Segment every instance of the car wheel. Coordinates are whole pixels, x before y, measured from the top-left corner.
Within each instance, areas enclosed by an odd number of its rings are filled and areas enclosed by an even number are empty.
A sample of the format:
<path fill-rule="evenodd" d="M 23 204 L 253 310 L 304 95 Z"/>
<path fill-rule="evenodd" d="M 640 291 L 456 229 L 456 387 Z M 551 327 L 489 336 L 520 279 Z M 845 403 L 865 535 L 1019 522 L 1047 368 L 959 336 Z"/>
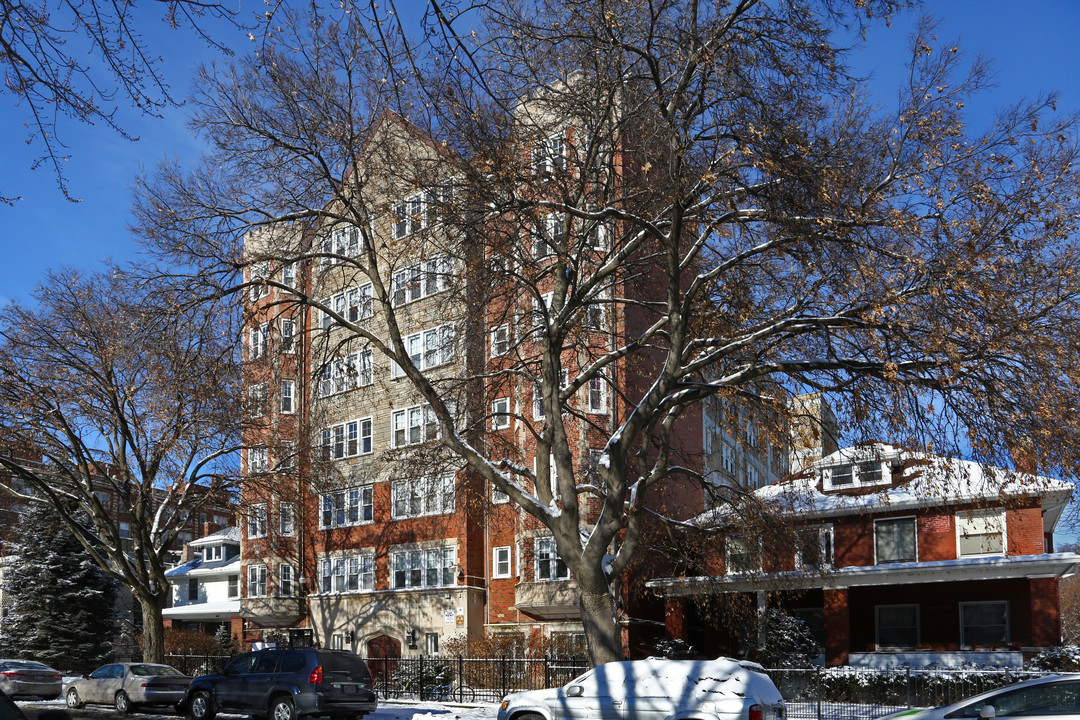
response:
<path fill-rule="evenodd" d="M 270 720 L 295 720 L 295 709 L 291 698 L 283 696 L 274 699 L 270 708 Z"/>
<path fill-rule="evenodd" d="M 194 720 L 213 720 L 216 714 L 211 698 L 208 692 L 204 691 L 197 691 L 191 698 L 188 704 L 188 709 L 190 717 Z"/>
<path fill-rule="evenodd" d="M 83 708 L 84 704 L 80 697 L 76 688 L 70 688 L 66 694 L 66 703 L 69 708 L 76 709 Z"/>
<path fill-rule="evenodd" d="M 127 714 L 131 712 L 132 708 L 132 704 L 128 696 L 125 691 L 122 690 L 116 693 L 114 700 L 115 709 L 122 714 Z"/>

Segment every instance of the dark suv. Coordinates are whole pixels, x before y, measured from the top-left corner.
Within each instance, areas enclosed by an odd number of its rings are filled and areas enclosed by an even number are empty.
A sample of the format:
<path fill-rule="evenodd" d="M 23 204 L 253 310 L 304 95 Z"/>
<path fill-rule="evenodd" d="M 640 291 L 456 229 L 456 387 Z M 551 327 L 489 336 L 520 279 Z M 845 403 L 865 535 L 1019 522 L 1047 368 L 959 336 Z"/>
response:
<path fill-rule="evenodd" d="M 357 718 L 376 710 L 377 702 L 366 663 L 350 651 L 320 650 L 311 648 L 263 649 L 242 654 L 230 662 L 220 673 L 195 677 L 188 688 L 185 701 L 190 715 L 194 720 L 212 720 L 217 712 L 242 713 L 278 720 L 294 720 L 302 716 L 327 716 L 341 720 Z"/>

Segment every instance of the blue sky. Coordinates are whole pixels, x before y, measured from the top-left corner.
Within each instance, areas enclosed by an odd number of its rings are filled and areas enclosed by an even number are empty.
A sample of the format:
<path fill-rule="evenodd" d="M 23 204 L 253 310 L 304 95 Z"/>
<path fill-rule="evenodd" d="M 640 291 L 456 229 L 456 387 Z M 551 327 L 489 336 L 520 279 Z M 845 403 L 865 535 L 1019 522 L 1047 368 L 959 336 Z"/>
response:
<path fill-rule="evenodd" d="M 65 201 L 49 168 L 29 169 L 40 148 L 25 145 L 24 109 L 13 106 L 11 94 L 0 95 L 0 188 L 5 194 L 23 196 L 13 207 L 0 205 L 0 306 L 7 300 L 27 300 L 47 269 L 65 265 L 93 272 L 108 258 L 120 261 L 136 258 L 137 246 L 127 231 L 132 181 L 141 168 L 150 168 L 166 155 L 192 162 L 201 150 L 200 143 L 188 133 L 184 108 L 169 109 L 161 119 L 145 118 L 121 107 L 120 122 L 140 140 L 131 143 L 104 127 L 65 122 L 59 128 L 74 157 L 66 164 L 70 191 L 81 203 Z M 1080 3 L 1069 0 L 937 0 L 928 6 L 940 21 L 939 38 L 956 41 L 971 59 L 980 54 L 994 61 L 999 86 L 980 101 L 967 104 L 976 130 L 992 120 L 992 109 L 1022 97 L 1054 90 L 1062 92 L 1060 111 L 1080 111 L 1080 45 L 1074 39 L 1080 27 Z M 908 37 L 915 15 L 908 12 L 890 27 L 876 26 L 869 31 L 864 50 L 853 57 L 855 68 L 874 75 L 871 87 L 883 106 L 895 99 L 894 86 L 904 77 Z M 215 61 L 218 53 L 183 30 L 170 30 L 158 19 L 148 20 L 142 30 L 152 47 L 162 55 L 165 77 L 180 98 L 186 94 L 192 70 L 198 63 Z M 254 48 L 244 32 L 232 30 L 221 41 L 242 53 Z M 421 16 L 422 0 L 401 0 L 398 5 L 405 15 Z"/>

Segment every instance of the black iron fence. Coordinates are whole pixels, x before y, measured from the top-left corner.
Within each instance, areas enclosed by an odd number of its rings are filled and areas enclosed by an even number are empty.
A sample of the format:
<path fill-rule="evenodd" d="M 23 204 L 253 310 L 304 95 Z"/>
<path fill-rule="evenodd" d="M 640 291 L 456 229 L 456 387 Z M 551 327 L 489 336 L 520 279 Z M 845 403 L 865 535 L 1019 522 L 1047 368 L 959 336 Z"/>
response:
<path fill-rule="evenodd" d="M 810 669 L 771 669 L 767 671 L 785 698 L 788 717 L 794 720 L 871 720 L 894 712 L 911 708 L 946 705 L 974 695 L 1023 680 L 1042 676 L 1047 673 L 1013 670 L 989 670 L 985 669 L 937 670 L 838 668 L 814 668 Z"/>

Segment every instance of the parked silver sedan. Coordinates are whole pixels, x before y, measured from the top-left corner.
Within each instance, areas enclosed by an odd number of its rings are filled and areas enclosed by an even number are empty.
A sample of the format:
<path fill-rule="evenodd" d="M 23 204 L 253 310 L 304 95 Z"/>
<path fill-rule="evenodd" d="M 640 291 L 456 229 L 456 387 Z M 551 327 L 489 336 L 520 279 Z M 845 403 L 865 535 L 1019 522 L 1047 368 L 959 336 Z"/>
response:
<path fill-rule="evenodd" d="M 147 663 L 114 663 L 100 667 L 88 675 L 75 680 L 66 687 L 65 696 L 68 707 L 77 709 L 88 703 L 106 704 L 113 705 L 119 713 L 128 713 L 141 705 L 173 705 L 179 712 L 187 687 L 192 679 L 171 666 Z"/>
<path fill-rule="evenodd" d="M 40 662 L 17 659 L 0 659 L 0 689 L 10 697 L 38 696 L 47 699 L 59 698 L 62 688 L 62 676 L 60 672 Z"/>

